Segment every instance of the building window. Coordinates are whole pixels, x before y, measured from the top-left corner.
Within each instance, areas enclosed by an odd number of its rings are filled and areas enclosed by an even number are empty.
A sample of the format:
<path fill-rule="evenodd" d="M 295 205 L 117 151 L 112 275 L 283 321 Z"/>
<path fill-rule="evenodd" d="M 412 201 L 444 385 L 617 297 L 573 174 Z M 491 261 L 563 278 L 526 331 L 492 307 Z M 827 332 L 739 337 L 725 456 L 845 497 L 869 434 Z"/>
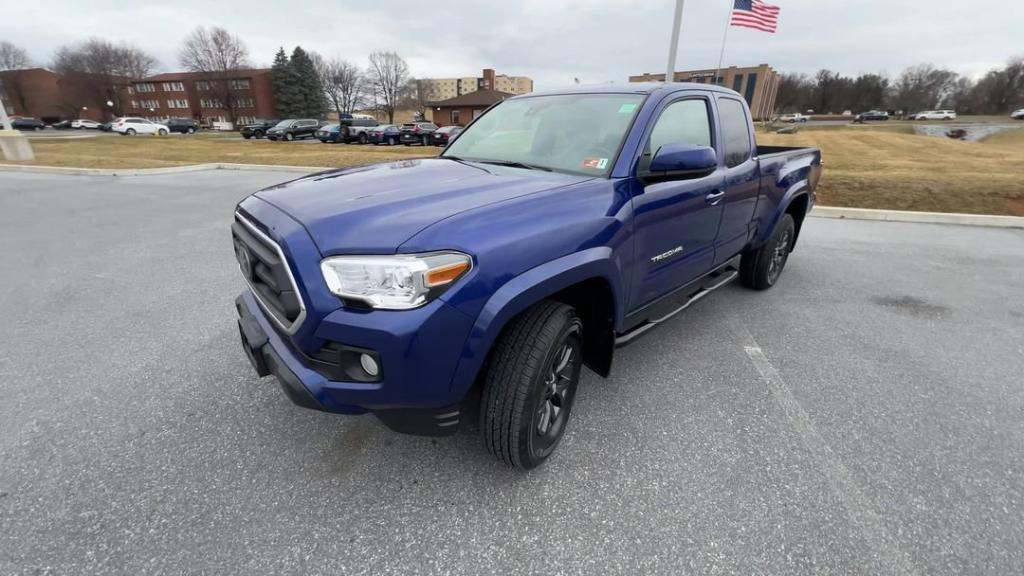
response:
<path fill-rule="evenodd" d="M 174 108 L 185 109 L 189 108 L 188 100 L 183 99 L 168 99 L 167 102 L 167 108 Z"/>
<path fill-rule="evenodd" d="M 184 87 L 182 82 L 164 82 L 162 85 L 163 91 L 168 92 L 180 91 L 184 91 Z"/>
<path fill-rule="evenodd" d="M 450 120 L 452 125 L 459 125 L 460 121 L 460 110 L 456 109 L 452 109 L 450 112 Z"/>
<path fill-rule="evenodd" d="M 748 76 L 746 89 L 745 94 L 745 98 L 749 106 L 753 107 L 753 101 L 757 84 L 758 77 L 757 73 L 750 73 Z"/>
<path fill-rule="evenodd" d="M 139 102 L 136 100 L 131 100 L 130 103 L 131 108 L 136 109 L 140 108 L 139 107 Z"/>
<path fill-rule="evenodd" d="M 135 92 L 134 88 L 132 86 L 128 86 L 127 90 L 128 92 L 128 94 L 134 94 Z"/>
<path fill-rule="evenodd" d="M 196 89 L 202 91 L 206 91 L 210 90 L 210 86 L 209 82 L 205 81 L 199 81 L 197 82 L 196 83 Z"/>
<path fill-rule="evenodd" d="M 236 101 L 236 108 L 254 108 L 254 102 L 252 98 L 237 98 Z"/>
<path fill-rule="evenodd" d="M 142 100 L 138 102 L 140 108 L 149 109 L 153 109 L 160 108 L 160 103 L 156 100 Z"/>
<path fill-rule="evenodd" d="M 743 74 L 735 74 L 733 81 L 732 89 L 737 92 L 741 91 L 742 84 L 744 76 Z"/>
<path fill-rule="evenodd" d="M 214 108 L 218 109 L 223 108 L 221 101 L 217 99 L 200 99 L 200 106 L 203 108 Z"/>
<path fill-rule="evenodd" d="M 141 83 L 136 85 L 137 91 L 141 93 L 148 92 L 154 92 L 155 88 L 154 84 L 150 83 Z"/>
<path fill-rule="evenodd" d="M 241 90 L 250 88 L 250 79 L 238 79 L 236 80 L 230 80 L 230 88 L 234 90 Z"/>

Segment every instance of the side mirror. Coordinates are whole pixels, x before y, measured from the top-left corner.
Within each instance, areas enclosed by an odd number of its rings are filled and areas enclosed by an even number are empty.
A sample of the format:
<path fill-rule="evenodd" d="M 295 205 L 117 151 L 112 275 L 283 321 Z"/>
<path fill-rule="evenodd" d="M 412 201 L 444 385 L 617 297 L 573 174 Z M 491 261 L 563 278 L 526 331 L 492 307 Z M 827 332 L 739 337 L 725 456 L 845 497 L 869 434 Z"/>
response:
<path fill-rule="evenodd" d="M 718 165 L 717 155 L 714 148 L 706 146 L 697 146 L 685 144 L 667 144 L 662 146 L 655 152 L 648 168 L 639 176 L 646 180 L 666 180 L 692 178 L 708 175 L 716 169 Z"/>

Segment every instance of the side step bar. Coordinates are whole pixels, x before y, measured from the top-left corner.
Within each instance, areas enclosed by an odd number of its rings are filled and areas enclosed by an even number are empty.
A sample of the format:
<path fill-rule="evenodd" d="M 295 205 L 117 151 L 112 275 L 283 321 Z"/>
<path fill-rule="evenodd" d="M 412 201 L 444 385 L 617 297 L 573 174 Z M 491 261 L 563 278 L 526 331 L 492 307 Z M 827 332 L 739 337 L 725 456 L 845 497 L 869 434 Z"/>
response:
<path fill-rule="evenodd" d="M 629 345 L 655 327 L 677 315 L 712 292 L 730 283 L 739 276 L 738 263 L 732 263 L 708 275 L 703 280 L 701 288 L 687 299 L 677 308 L 658 318 L 650 319 L 630 330 L 616 336 L 615 347 L 620 348 Z"/>

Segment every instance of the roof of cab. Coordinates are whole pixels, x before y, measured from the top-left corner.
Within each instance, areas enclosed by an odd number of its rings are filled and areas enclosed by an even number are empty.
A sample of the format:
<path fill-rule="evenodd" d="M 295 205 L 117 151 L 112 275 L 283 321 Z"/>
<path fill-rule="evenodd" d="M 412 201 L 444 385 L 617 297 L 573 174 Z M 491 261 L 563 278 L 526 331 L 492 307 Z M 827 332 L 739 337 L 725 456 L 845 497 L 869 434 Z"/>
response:
<path fill-rule="evenodd" d="M 695 89 L 735 94 L 735 92 L 726 88 L 709 84 L 686 82 L 665 83 L 661 82 L 644 82 L 642 83 L 612 83 L 585 85 L 573 85 L 546 90 L 537 91 L 522 95 L 516 98 L 536 96 L 571 94 L 598 94 L 611 93 L 634 94 L 652 94 L 660 92 L 673 92 L 688 89 Z"/>

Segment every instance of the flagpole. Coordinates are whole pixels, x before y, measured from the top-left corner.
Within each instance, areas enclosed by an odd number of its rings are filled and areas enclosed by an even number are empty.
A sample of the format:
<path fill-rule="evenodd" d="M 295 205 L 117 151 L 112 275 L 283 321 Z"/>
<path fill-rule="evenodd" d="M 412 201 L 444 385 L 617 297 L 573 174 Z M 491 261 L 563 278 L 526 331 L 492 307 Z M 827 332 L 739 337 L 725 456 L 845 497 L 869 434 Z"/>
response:
<path fill-rule="evenodd" d="M 732 13 L 733 7 L 730 0 L 730 9 L 727 18 L 720 51 L 720 56 L 713 81 L 717 85 L 719 74 L 721 70 L 729 30 L 731 26 Z"/>
<path fill-rule="evenodd" d="M 672 36 L 671 36 L 665 82 L 674 82 L 674 77 L 675 67 L 681 24 L 682 13 L 685 0 L 676 0 L 675 14 L 673 22 Z"/>

